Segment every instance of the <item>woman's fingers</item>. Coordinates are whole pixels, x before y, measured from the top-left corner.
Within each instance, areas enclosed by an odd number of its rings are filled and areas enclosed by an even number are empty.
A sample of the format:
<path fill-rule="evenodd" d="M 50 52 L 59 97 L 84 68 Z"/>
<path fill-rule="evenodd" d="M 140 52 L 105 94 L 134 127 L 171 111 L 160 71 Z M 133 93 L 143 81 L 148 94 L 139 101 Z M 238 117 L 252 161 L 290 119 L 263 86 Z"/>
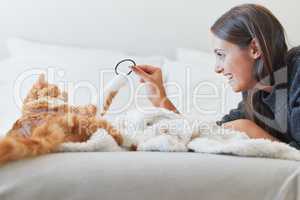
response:
<path fill-rule="evenodd" d="M 154 106 L 160 106 L 163 100 L 164 102 L 166 98 L 166 94 L 165 89 L 163 84 L 162 73 L 160 68 L 149 65 L 135 65 L 137 66 L 132 66 L 132 68 L 133 72 L 137 74 L 140 78 L 140 82 L 146 82 L 151 84 L 146 84 L 149 101 L 150 100 Z"/>
<path fill-rule="evenodd" d="M 137 67 L 141 69 L 145 72 L 151 74 L 157 71 L 158 70 L 160 70 L 160 68 L 149 65 L 138 65 L 134 66 Z"/>
<path fill-rule="evenodd" d="M 144 71 L 144 70 L 137 66 L 133 66 L 132 69 L 132 70 L 144 80 L 149 81 L 151 81 L 151 78 L 149 74 Z"/>

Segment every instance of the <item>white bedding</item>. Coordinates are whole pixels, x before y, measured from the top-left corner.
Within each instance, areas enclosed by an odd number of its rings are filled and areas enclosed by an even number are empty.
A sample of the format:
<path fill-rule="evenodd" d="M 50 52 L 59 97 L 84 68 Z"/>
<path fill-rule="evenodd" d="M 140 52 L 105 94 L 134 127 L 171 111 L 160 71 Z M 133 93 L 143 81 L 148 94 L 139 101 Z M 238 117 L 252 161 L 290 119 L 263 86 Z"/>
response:
<path fill-rule="evenodd" d="M 105 131 L 101 130 L 96 133 L 89 141 L 82 143 L 66 143 L 61 146 L 60 151 L 123 151 L 133 145 L 137 146 L 137 151 L 152 151 L 175 152 L 186 152 L 190 150 L 202 153 L 229 154 L 241 156 L 262 157 L 274 158 L 292 160 L 300 160 L 300 152 L 296 149 L 284 143 L 278 142 L 273 142 L 263 139 L 250 139 L 245 133 L 223 128 L 218 126 L 213 122 L 207 122 L 195 119 L 191 119 L 187 116 L 179 115 L 161 108 L 153 108 L 153 110 L 147 112 L 143 112 L 136 110 L 129 111 L 127 114 L 119 116 L 114 123 L 117 128 L 121 130 L 125 141 L 121 149 L 116 143 Z"/>

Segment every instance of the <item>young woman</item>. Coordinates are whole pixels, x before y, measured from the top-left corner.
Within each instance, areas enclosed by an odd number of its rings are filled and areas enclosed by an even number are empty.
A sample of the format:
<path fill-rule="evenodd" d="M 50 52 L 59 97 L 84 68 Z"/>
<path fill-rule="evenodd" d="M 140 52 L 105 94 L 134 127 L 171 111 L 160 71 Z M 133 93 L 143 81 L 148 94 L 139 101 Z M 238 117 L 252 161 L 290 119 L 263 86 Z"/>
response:
<path fill-rule="evenodd" d="M 216 62 L 215 71 L 222 74 L 227 77 L 232 88 L 236 92 L 241 92 L 243 97 L 243 101 L 239 103 L 238 108 L 230 111 L 230 113 L 224 116 L 217 124 L 222 125 L 226 128 L 231 128 L 245 132 L 252 138 L 263 138 L 273 140 L 279 140 L 288 143 L 296 148 L 300 148 L 300 86 L 300 53 L 300 48 L 296 47 L 288 51 L 283 27 L 273 14 L 267 9 L 259 5 L 251 4 L 244 4 L 231 9 L 224 14 L 212 25 L 211 30 L 216 58 Z M 142 82 L 147 82 L 151 85 L 151 95 L 148 97 L 154 106 L 161 107 L 178 112 L 177 110 L 167 97 L 163 84 L 161 70 L 157 67 L 146 65 L 139 65 L 133 68 L 134 72 L 140 76 Z"/>

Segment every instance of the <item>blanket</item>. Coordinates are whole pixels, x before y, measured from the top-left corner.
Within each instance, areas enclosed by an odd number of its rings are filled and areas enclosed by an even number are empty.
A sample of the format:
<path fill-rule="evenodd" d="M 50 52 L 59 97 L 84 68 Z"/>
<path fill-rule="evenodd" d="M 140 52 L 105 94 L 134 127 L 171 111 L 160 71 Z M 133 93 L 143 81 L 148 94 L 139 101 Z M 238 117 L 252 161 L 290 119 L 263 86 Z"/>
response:
<path fill-rule="evenodd" d="M 63 143 L 58 150 L 63 152 L 86 151 L 127 151 L 134 147 L 138 151 L 152 151 L 175 152 L 185 152 L 190 151 L 198 153 L 227 154 L 241 156 L 261 157 L 294 160 L 300 160 L 300 152 L 287 144 L 280 142 L 263 139 L 250 139 L 245 133 L 219 126 L 215 122 L 211 122 L 194 118 L 184 115 L 180 115 L 162 108 L 154 108 L 147 111 L 135 110 L 131 110 L 117 117 L 113 123 L 121 132 L 124 140 L 123 146 L 118 146 L 114 139 L 102 129 L 93 135 L 87 142 L 79 143 Z"/>

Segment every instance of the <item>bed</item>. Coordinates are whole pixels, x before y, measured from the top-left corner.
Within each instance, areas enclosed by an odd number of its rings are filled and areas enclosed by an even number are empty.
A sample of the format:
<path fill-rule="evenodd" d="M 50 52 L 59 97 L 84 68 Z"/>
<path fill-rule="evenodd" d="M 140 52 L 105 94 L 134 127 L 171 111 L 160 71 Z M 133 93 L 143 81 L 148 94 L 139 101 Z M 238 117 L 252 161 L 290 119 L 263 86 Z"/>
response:
<path fill-rule="evenodd" d="M 40 2 L 32 0 L 24 2 L 6 2 L 1 5 L 2 33 L 0 39 L 0 66 L 5 73 L 0 80 L 0 93 L 6 96 L 0 99 L 0 134 L 3 135 L 20 115 L 20 107 L 25 94 L 37 77 L 38 73 L 50 73 L 54 81 L 61 83 L 65 81 L 84 87 L 77 91 L 74 102 L 80 104 L 92 103 L 99 104 L 101 99 L 98 95 L 102 85 L 114 76 L 113 67 L 120 59 L 131 58 L 138 62 L 162 67 L 165 83 L 172 82 L 181 85 L 180 89 L 173 84 L 167 85 L 167 93 L 178 109 L 192 115 L 201 115 L 210 120 L 216 120 L 236 106 L 242 96 L 232 93 L 230 87 L 225 87 L 221 79 L 214 74 L 213 68 L 215 61 L 213 56 L 209 54 L 209 42 L 206 31 L 203 27 L 209 27 L 213 21 L 212 16 L 216 16 L 232 5 L 223 2 L 217 10 L 214 2 L 204 4 L 194 1 L 188 4 L 184 1 L 145 1 L 135 0 L 131 3 L 114 0 L 109 1 L 55 0 Z M 10 163 L 0 168 L 0 200 L 84 200 L 100 199 L 104 200 L 167 199 L 202 199 L 223 200 L 242 199 L 246 200 L 261 199 L 300 199 L 299 174 L 299 162 L 285 160 L 196 153 L 130 152 L 87 152 L 83 153 L 58 153 Z M 128 87 L 121 91 L 111 109 L 116 116 L 128 102 Z M 283 7 L 281 3 L 272 3 L 290 16 L 292 10 L 298 8 L 292 3 Z M 295 20 L 288 19 L 295 41 L 299 41 L 298 32 Z M 150 105 L 142 99 L 129 105 L 127 109 L 141 105 Z M 193 94 L 193 89 L 200 84 L 196 99 L 188 98 Z M 103 82 L 99 82 L 100 71 L 107 71 Z M 214 13 L 199 12 L 199 7 Z M 94 87 L 87 87 L 87 81 Z M 194 49 L 178 48 L 176 47 L 189 47 Z M 9 38 L 16 35 L 22 38 Z M 115 115 L 107 117 L 113 119 Z M 72 45 L 78 45 L 75 49 Z M 136 83 L 136 77 L 132 77 Z"/>
<path fill-rule="evenodd" d="M 299 162 L 282 160 L 196 153 L 128 152 L 87 152 L 83 153 L 58 153 L 11 163 L 0 168 L 0 200 L 22 200 L 73 199 L 164 199 L 246 199 L 299 199 Z M 7 75 L 3 80 L 1 87 L 2 93 L 7 93 L 6 98 L 1 99 L 2 106 L 1 115 L 5 125 L 0 127 L 3 134 L 14 120 L 21 114 L 17 103 L 21 104 L 22 95 L 15 97 L 12 90 L 20 77 L 22 81 L 21 92 L 28 90 L 37 77 L 36 71 L 31 75 L 31 69 L 38 69 L 50 73 L 48 66 L 58 66 L 66 71 L 67 75 L 61 78 L 77 84 L 76 80 L 88 80 L 93 85 L 97 85 L 98 81 L 95 71 L 108 69 L 117 60 L 125 55 L 113 53 L 113 55 L 105 54 L 101 51 L 90 53 L 84 49 L 69 49 L 64 47 L 43 45 L 17 39 L 13 39 L 7 43 L 11 50 L 12 57 L 0 63 L 1 67 L 7 67 Z M 200 84 L 205 80 L 216 85 L 216 87 L 202 87 L 198 92 L 205 94 L 213 89 L 218 94 L 226 93 L 228 97 L 220 95 L 204 96 L 195 103 L 201 107 L 194 107 L 194 102 L 187 102 L 190 107 L 181 106 L 179 99 L 172 99 L 180 110 L 185 109 L 192 115 L 200 115 L 208 120 L 214 120 L 235 106 L 240 99 L 238 95 L 230 93 L 228 89 L 223 91 L 218 78 L 208 69 L 197 66 L 211 65 L 213 61 L 210 55 L 202 53 L 199 61 L 192 60 L 189 64 L 192 76 L 187 79 L 191 85 L 187 88 L 185 96 L 189 96 L 195 84 Z M 184 64 L 190 61 L 171 61 L 164 58 L 164 63 L 160 64 L 160 57 L 134 58 L 162 66 L 165 75 L 164 80 L 176 82 L 180 85 L 185 84 L 182 75 L 185 71 Z M 116 112 L 106 118 L 113 119 L 121 110 L 117 110 L 127 103 L 128 93 L 125 88 L 118 95 L 112 108 Z M 182 58 L 192 54 L 200 54 L 182 49 L 178 51 Z M 78 93 L 76 102 L 85 103 L 86 101 L 84 93 Z M 26 80 L 22 78 L 22 73 L 16 74 L 16 72 L 30 72 Z M 174 94 L 174 87 L 167 88 L 169 94 Z M 137 106 L 137 101 L 126 109 Z M 89 70 L 82 71 L 81 66 L 85 66 Z M 167 66 L 173 66 L 171 73 Z M 26 55 L 24 51 L 35 56 Z M 138 102 L 144 106 L 148 103 Z M 112 72 L 107 78 L 113 77 Z M 99 93 L 89 93 L 93 96 Z M 107 68 L 101 68 L 102 64 Z M 231 101 L 225 101 L 229 97 Z M 54 68 L 50 68 L 56 72 Z"/>

